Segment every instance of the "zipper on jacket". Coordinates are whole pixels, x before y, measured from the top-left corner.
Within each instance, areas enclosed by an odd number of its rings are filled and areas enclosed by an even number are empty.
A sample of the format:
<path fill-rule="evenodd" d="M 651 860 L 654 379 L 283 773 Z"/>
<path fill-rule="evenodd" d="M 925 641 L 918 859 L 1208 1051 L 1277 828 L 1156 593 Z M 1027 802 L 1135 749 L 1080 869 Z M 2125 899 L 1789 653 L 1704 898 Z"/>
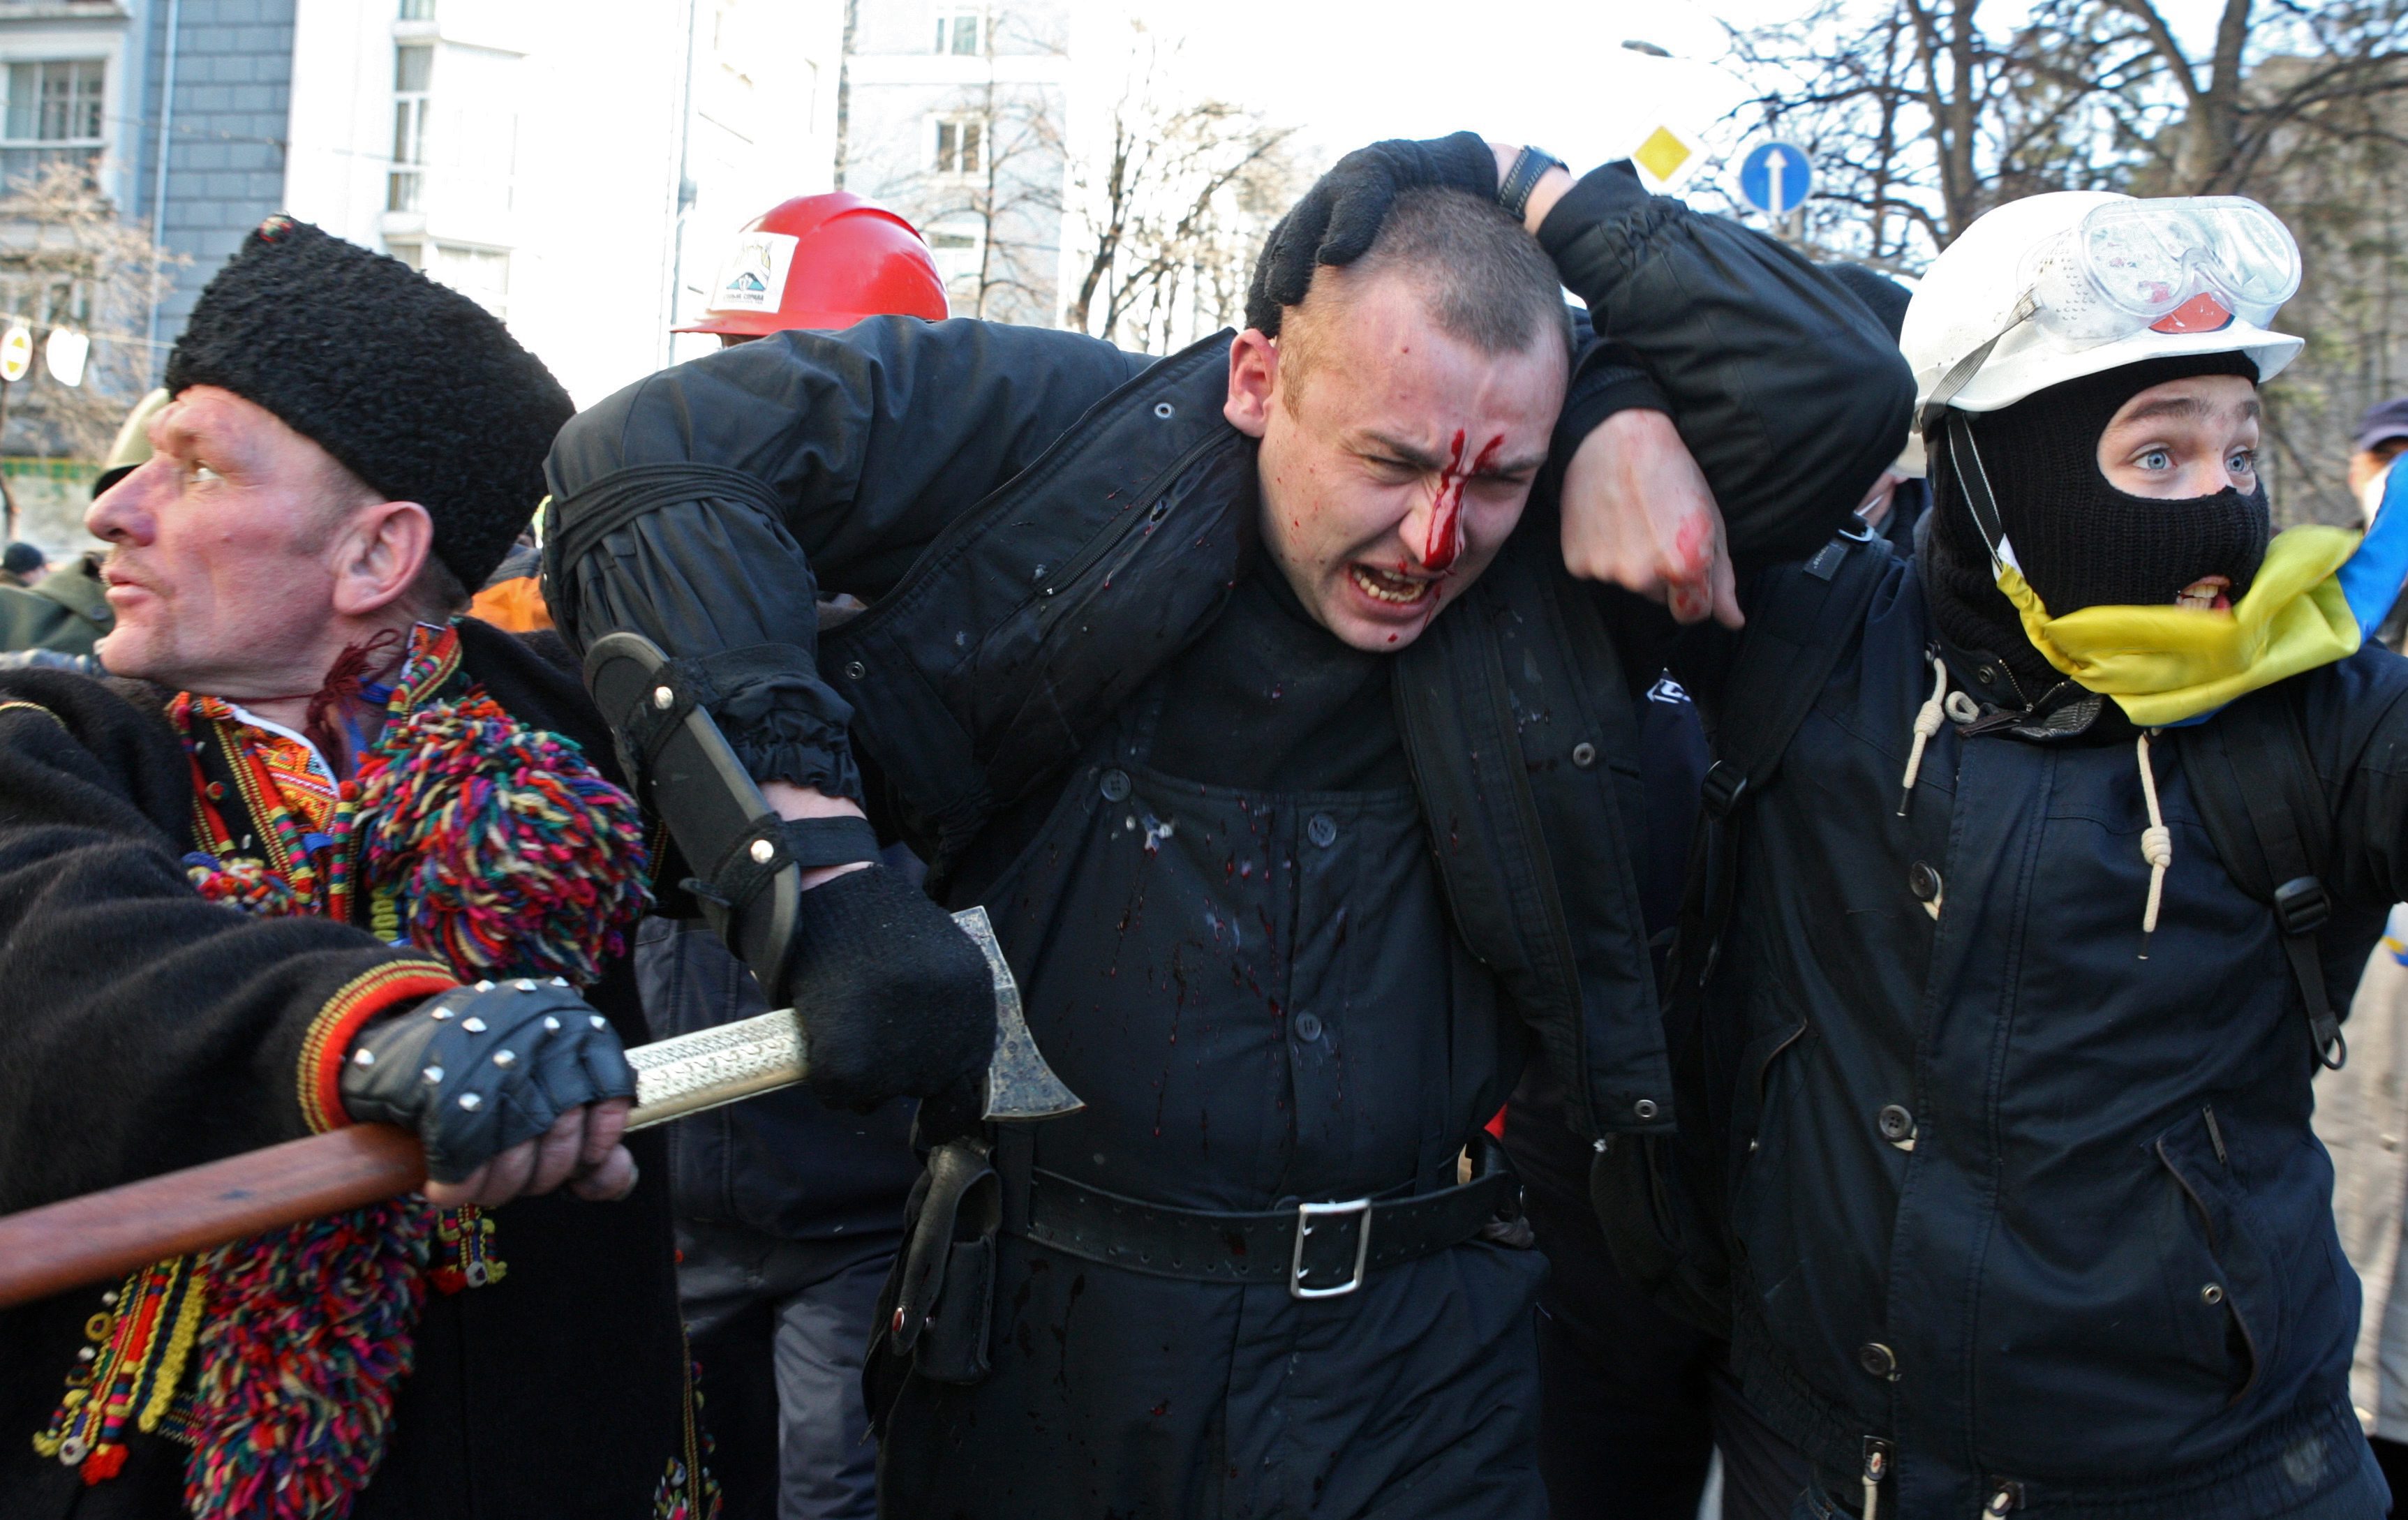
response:
<path fill-rule="evenodd" d="M 1864 1438 L 1861 1478 L 1863 1488 L 1862 1520 L 1877 1520 L 1880 1486 L 1887 1474 L 1892 1449 L 1888 1441 L 1870 1436 Z"/>
<path fill-rule="evenodd" d="M 1066 587 L 1074 583 L 1106 553 L 1120 546 L 1132 534 L 1148 525 L 1158 524 L 1168 515 L 1173 502 L 1167 493 L 1144 512 L 1107 526 L 1073 554 L 1070 560 L 1048 573 L 1039 581 L 1038 595 L 1051 599 Z M 1190 463 L 1191 457 L 1182 457 L 1182 467 Z"/>
<path fill-rule="evenodd" d="M 2229 1169 L 2230 1165 L 2226 1144 L 2217 1120 L 2211 1105 L 2202 1105 L 2202 1113 L 2217 1161 Z"/>
<path fill-rule="evenodd" d="M 1994 1491 L 1983 1513 L 1985 1517 L 2003 1517 L 2022 1506 L 2024 1498 L 2023 1486 L 2019 1482 L 2009 1480 L 1994 1480 Z"/>
<path fill-rule="evenodd" d="M 1036 566 L 1039 636 L 1049 632 L 1067 604 L 1057 601 L 1059 594 L 1076 583 L 1107 556 L 1142 541 L 1147 533 L 1159 527 L 1177 504 L 1180 482 L 1216 448 L 1226 445 L 1226 433 L 1214 430 L 1192 445 L 1156 477 L 1150 495 L 1157 491 L 1152 506 L 1140 512 L 1133 509 L 1117 523 L 1108 523 L 1065 563 L 1057 567 Z"/>

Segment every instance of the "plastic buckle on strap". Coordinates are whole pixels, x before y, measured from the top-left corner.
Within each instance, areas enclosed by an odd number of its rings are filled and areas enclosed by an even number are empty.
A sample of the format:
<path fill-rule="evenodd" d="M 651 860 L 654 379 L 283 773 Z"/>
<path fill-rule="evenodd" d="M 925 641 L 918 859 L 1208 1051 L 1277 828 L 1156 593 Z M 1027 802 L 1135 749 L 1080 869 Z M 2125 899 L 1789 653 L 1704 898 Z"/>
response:
<path fill-rule="evenodd" d="M 1711 766 L 1702 780 L 1700 787 L 1701 803 L 1708 814 L 1718 820 L 1727 817 L 1747 788 L 1747 779 L 1743 771 L 1727 761 L 1717 760 Z"/>
<path fill-rule="evenodd" d="M 1365 1280 L 1371 1219 L 1372 1199 L 1368 1197 L 1342 1202 L 1302 1202 L 1297 1205 L 1297 1222 L 1288 1285 L 1291 1297 L 1298 1300 L 1335 1298 L 1357 1291 Z M 1312 1221 L 1317 1217 L 1349 1216 L 1359 1216 L 1357 1242 L 1351 1279 L 1339 1286 L 1315 1288 L 1304 1285 L 1306 1239 L 1312 1233 Z"/>
<path fill-rule="evenodd" d="M 2286 935 L 2296 936 L 2313 933 L 2323 925 L 2329 916 L 2330 897 L 2318 877 L 2307 876 L 2294 879 L 2277 887 L 2273 896 L 2273 904 L 2279 926 Z"/>

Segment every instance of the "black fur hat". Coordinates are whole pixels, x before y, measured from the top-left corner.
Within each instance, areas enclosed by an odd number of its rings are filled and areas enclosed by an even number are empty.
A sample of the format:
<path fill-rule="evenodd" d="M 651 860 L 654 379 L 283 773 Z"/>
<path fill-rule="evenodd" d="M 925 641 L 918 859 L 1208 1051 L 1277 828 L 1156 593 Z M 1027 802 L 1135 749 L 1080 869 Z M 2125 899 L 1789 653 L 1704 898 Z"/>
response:
<path fill-rule="evenodd" d="M 333 237 L 313 225 L 278 215 L 258 227 L 205 288 L 166 365 L 165 386 L 172 394 L 201 384 L 222 388 L 264 408 L 322 447 L 386 499 L 420 502 L 433 519 L 433 552 L 473 592 L 505 555 L 544 494 L 543 462 L 554 437 L 575 407 L 547 368 L 479 304 L 392 259 Z"/>

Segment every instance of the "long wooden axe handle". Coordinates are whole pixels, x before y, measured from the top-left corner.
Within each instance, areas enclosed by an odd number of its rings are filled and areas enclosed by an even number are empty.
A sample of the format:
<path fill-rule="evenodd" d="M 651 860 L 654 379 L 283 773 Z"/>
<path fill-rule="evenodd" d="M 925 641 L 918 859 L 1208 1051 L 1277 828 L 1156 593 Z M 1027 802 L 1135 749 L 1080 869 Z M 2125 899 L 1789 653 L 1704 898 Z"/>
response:
<path fill-rule="evenodd" d="M 0 1309 L 40 1298 L 80 1285 L 113 1280 L 151 1262 L 207 1249 L 283 1226 L 392 1197 L 423 1185 L 426 1174 L 419 1138 L 394 1126 L 365 1123 L 0 1217 Z"/>
<path fill-rule="evenodd" d="M 0 1217 L 0 1309 L 37 1299 L 80 1285 L 114 1280 L 148 1264 L 414 1191 L 426 1181 L 423 1150 L 417 1137 L 397 1127 L 364 1123 Z M 797 1019 L 789 1009 L 628 1050 L 638 1083 L 630 1131 L 800 1083 L 808 1077 L 808 1059 Z M 1016 988 L 982 908 L 953 915 L 988 958 L 996 991 L 996 1040 L 988 1074 L 985 1117 L 999 1121 L 1036 1120 L 1073 1111 L 1082 1105 L 1047 1068 L 1025 1025 Z"/>

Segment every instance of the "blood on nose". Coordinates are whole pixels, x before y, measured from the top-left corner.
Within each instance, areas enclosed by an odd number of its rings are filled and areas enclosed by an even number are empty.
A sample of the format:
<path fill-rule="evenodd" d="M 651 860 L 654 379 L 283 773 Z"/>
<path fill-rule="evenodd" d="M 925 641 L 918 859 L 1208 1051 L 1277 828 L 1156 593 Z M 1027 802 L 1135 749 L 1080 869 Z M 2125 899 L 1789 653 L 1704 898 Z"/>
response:
<path fill-rule="evenodd" d="M 1440 473 L 1420 556 L 1425 568 L 1441 573 L 1451 568 L 1465 548 L 1465 532 L 1462 520 L 1463 495 L 1469 477 L 1483 473 L 1493 463 L 1503 440 L 1501 435 L 1492 437 L 1472 461 L 1468 472 L 1464 466 L 1467 433 L 1459 428 L 1453 436 L 1449 461 Z"/>

